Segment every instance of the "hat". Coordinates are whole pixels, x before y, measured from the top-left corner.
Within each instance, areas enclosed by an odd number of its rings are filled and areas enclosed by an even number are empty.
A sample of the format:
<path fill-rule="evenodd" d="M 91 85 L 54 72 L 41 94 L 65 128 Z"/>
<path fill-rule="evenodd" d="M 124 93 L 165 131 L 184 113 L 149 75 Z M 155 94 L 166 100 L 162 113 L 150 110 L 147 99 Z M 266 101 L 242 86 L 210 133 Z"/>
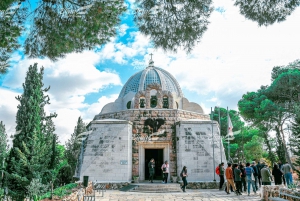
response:
<path fill-rule="evenodd" d="M 252 161 L 252 164 L 255 164 L 255 161 Z"/>

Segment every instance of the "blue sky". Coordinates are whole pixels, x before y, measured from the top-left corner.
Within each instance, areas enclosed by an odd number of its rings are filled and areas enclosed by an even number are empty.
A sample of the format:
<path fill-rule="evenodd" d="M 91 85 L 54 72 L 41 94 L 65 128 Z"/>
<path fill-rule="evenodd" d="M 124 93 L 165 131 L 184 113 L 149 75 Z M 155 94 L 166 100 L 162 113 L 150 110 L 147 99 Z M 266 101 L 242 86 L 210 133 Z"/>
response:
<path fill-rule="evenodd" d="M 201 105 L 206 113 L 210 113 L 210 107 L 219 106 L 232 109 L 237 109 L 237 103 L 244 93 L 257 90 L 260 86 L 270 84 L 270 75 L 273 67 L 279 65 L 285 65 L 299 58 L 300 36 L 300 30 L 299 26 L 300 12 L 299 8 L 284 22 L 267 27 L 260 27 L 255 23 L 244 18 L 230 0 L 214 0 L 214 6 L 216 11 L 212 13 L 209 26 L 201 41 L 189 55 L 180 49 L 177 53 L 164 52 L 160 49 L 153 49 L 150 39 L 142 35 L 134 25 L 131 11 L 124 16 L 116 37 L 112 38 L 110 42 L 96 50 L 70 54 L 56 62 L 52 62 L 48 59 L 29 59 L 23 55 L 21 50 L 15 53 L 11 61 L 13 65 L 7 74 L 0 78 L 0 118 L 6 126 L 7 133 L 10 135 L 14 133 L 16 112 L 18 103 L 14 97 L 22 93 L 22 87 L 28 67 L 36 62 L 45 68 L 44 80 L 45 86 L 51 86 L 49 93 L 51 105 L 46 107 L 47 113 L 56 112 L 59 116 L 54 120 L 56 127 L 56 132 L 59 136 L 59 140 L 63 143 L 70 137 L 79 116 L 83 117 L 84 121 L 88 123 L 95 115 L 99 113 L 104 105 L 115 100 L 126 82 L 130 76 L 146 67 L 150 58 L 149 54 L 153 53 L 154 65 L 170 72 L 178 81 L 186 98 Z M 132 6 L 132 0 L 128 2 L 128 6 Z"/>

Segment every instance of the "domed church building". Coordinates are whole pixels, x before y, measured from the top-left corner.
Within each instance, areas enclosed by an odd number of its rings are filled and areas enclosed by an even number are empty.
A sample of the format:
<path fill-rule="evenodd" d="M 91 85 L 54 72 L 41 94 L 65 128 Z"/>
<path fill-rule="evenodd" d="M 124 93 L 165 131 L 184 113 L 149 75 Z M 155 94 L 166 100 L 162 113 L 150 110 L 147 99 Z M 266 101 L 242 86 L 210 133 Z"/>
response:
<path fill-rule="evenodd" d="M 156 165 L 155 175 L 155 179 L 159 180 L 162 179 L 162 174 L 161 167 L 164 161 L 168 161 L 170 166 L 169 181 L 174 176 L 179 176 L 183 166 L 188 166 L 189 181 L 212 181 L 216 177 L 214 168 L 222 161 L 226 162 L 224 151 L 220 138 L 219 126 L 217 122 L 210 120 L 210 116 L 204 113 L 200 105 L 185 98 L 178 82 L 170 73 L 165 70 L 155 66 L 153 60 L 151 59 L 148 66 L 143 70 L 132 75 L 122 89 L 117 100 L 104 106 L 101 112 L 95 116 L 93 120 L 88 124 L 89 134 L 84 143 L 80 157 L 80 164 L 77 169 L 77 173 L 82 181 L 83 176 L 89 176 L 89 180 L 104 182 L 131 182 L 133 177 L 139 177 L 139 181 L 148 180 L 149 176 L 148 163 L 153 157 Z"/>

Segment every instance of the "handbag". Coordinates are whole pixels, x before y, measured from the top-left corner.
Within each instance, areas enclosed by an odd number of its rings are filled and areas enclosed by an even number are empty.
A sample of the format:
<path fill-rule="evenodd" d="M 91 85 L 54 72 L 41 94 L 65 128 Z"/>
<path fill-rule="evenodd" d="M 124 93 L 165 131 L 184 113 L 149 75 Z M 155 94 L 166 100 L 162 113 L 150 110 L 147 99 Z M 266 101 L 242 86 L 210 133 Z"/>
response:
<path fill-rule="evenodd" d="M 255 181 L 255 178 L 253 173 L 251 173 L 251 180 L 254 181 Z"/>
<path fill-rule="evenodd" d="M 163 171 L 165 172 L 166 171 L 166 167 L 163 167 Z"/>

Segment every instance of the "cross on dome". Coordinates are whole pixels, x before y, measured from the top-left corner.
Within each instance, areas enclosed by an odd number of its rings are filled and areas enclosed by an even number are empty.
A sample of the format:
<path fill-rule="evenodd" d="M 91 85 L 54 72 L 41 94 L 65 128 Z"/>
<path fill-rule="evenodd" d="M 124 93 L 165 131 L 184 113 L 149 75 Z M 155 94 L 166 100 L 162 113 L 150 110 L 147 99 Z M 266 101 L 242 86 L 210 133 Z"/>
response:
<path fill-rule="evenodd" d="M 151 58 L 150 59 L 148 67 L 154 67 L 154 61 L 152 59 L 153 54 L 151 52 L 150 54 Z"/>

